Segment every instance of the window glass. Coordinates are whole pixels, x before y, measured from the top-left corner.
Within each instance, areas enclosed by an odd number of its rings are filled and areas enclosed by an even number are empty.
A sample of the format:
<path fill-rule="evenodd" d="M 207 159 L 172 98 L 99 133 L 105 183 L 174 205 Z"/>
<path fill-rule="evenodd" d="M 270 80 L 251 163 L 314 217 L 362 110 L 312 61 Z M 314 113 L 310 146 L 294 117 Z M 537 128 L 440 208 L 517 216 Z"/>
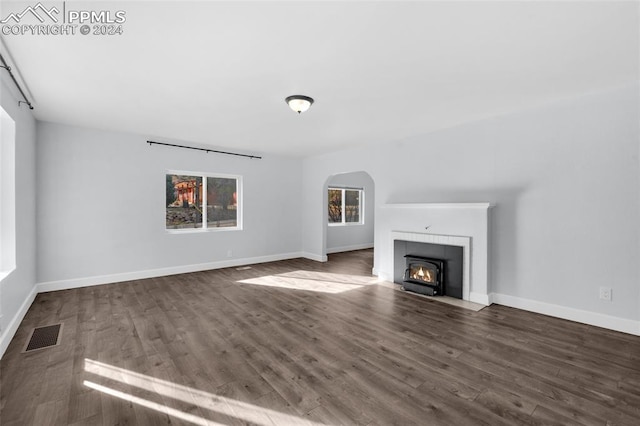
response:
<path fill-rule="evenodd" d="M 16 204 L 16 168 L 15 151 L 16 147 L 15 140 L 15 122 L 4 109 L 0 106 L 0 281 L 16 268 L 16 215 L 19 214 L 21 206 Z"/>
<path fill-rule="evenodd" d="M 360 223 L 360 190 L 345 190 L 345 223 Z"/>
<path fill-rule="evenodd" d="M 237 218 L 237 209 L 238 205 L 237 196 L 237 180 L 233 178 L 207 177 L 207 228 L 220 227 L 236 227 L 238 223 Z"/>
<path fill-rule="evenodd" d="M 166 229 L 202 228 L 203 224 L 203 212 L 202 208 L 203 192 L 203 180 L 202 176 L 197 176 L 166 174 Z"/>
<path fill-rule="evenodd" d="M 328 194 L 328 219 L 329 223 L 342 223 L 342 190 L 338 189 L 329 189 Z"/>

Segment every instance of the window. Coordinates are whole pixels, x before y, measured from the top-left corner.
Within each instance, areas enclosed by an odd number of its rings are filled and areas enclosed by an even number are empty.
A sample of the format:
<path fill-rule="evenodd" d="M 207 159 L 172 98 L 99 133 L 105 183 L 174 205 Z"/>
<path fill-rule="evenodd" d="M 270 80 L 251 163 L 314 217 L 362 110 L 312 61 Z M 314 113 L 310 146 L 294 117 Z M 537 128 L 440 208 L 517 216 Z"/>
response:
<path fill-rule="evenodd" d="M 15 122 L 4 109 L 0 108 L 0 280 L 4 279 L 8 274 L 16 268 L 16 193 L 15 170 L 16 163 L 15 158 Z"/>
<path fill-rule="evenodd" d="M 364 220 L 363 202 L 364 192 L 362 189 L 348 188 L 334 188 L 330 187 L 328 190 L 328 221 L 329 225 L 340 225 L 363 224 Z"/>
<path fill-rule="evenodd" d="M 201 173 L 175 172 L 166 174 L 166 230 L 213 230 L 217 229 L 234 230 L 241 230 L 241 177 L 236 176 L 213 175 Z"/>

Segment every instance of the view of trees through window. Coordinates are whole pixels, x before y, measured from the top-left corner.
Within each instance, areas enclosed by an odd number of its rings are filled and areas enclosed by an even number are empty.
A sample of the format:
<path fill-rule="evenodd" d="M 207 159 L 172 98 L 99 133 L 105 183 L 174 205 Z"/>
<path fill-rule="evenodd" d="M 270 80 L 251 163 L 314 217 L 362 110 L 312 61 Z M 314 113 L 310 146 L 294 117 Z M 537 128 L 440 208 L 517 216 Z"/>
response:
<path fill-rule="evenodd" d="M 207 224 L 209 228 L 214 227 L 237 227 L 237 183 L 236 179 L 230 178 L 207 177 Z"/>
<path fill-rule="evenodd" d="M 330 188 L 328 192 L 328 219 L 329 223 L 342 223 L 342 189 L 332 189 Z"/>
<path fill-rule="evenodd" d="M 362 223 L 362 190 L 357 189 L 328 188 L 328 224 L 335 224 Z"/>
<path fill-rule="evenodd" d="M 166 174 L 166 229 L 213 228 L 231 228 L 238 227 L 238 178 L 221 177 L 201 175 Z M 206 205 L 206 210 L 202 207 Z"/>

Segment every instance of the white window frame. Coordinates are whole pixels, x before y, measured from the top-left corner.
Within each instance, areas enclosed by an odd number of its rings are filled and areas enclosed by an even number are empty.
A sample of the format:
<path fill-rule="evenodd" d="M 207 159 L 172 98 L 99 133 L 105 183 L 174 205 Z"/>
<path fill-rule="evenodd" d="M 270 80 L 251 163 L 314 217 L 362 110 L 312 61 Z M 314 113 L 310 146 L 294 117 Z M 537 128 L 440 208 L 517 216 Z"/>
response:
<path fill-rule="evenodd" d="M 166 170 L 164 175 L 178 175 L 202 177 L 202 203 L 203 207 L 202 216 L 202 228 L 196 228 L 172 229 L 166 227 L 166 200 L 165 203 L 165 232 L 172 234 L 194 233 L 211 232 L 239 231 L 243 230 L 243 181 L 241 175 L 236 175 L 217 173 L 198 172 L 179 170 Z M 236 213 L 237 225 L 234 227 L 207 227 L 207 183 L 209 177 L 213 178 L 236 179 L 237 206 Z"/>
<path fill-rule="evenodd" d="M 0 201 L 0 282 L 8 276 L 16 269 L 16 181 L 15 176 L 16 162 L 15 158 L 16 136 L 16 127 L 15 122 L 9 114 L 1 107 L 0 108 Z"/>
<path fill-rule="evenodd" d="M 335 186 L 329 186 L 327 189 L 327 196 L 329 191 L 333 190 L 337 190 L 342 191 L 341 202 L 342 202 L 341 209 L 342 222 L 329 222 L 328 217 L 327 218 L 327 222 L 328 226 L 334 227 L 347 226 L 359 226 L 365 224 L 365 208 L 364 210 L 365 202 L 365 193 L 364 188 L 345 187 Z M 345 191 L 359 191 L 359 222 L 346 222 L 345 212 L 346 212 L 345 206 L 346 200 L 346 196 Z M 329 199 L 327 203 L 324 208 L 328 208 Z"/>

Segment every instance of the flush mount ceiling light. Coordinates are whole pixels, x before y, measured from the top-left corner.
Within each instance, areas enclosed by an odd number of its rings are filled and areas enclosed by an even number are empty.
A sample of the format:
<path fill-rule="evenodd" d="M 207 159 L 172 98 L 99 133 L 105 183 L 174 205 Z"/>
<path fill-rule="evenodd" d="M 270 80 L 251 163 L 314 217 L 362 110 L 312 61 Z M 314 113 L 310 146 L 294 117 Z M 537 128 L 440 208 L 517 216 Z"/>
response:
<path fill-rule="evenodd" d="M 310 97 L 302 95 L 293 95 L 286 98 L 285 100 L 289 106 L 292 110 L 299 113 L 307 111 L 313 103 L 314 99 Z"/>

